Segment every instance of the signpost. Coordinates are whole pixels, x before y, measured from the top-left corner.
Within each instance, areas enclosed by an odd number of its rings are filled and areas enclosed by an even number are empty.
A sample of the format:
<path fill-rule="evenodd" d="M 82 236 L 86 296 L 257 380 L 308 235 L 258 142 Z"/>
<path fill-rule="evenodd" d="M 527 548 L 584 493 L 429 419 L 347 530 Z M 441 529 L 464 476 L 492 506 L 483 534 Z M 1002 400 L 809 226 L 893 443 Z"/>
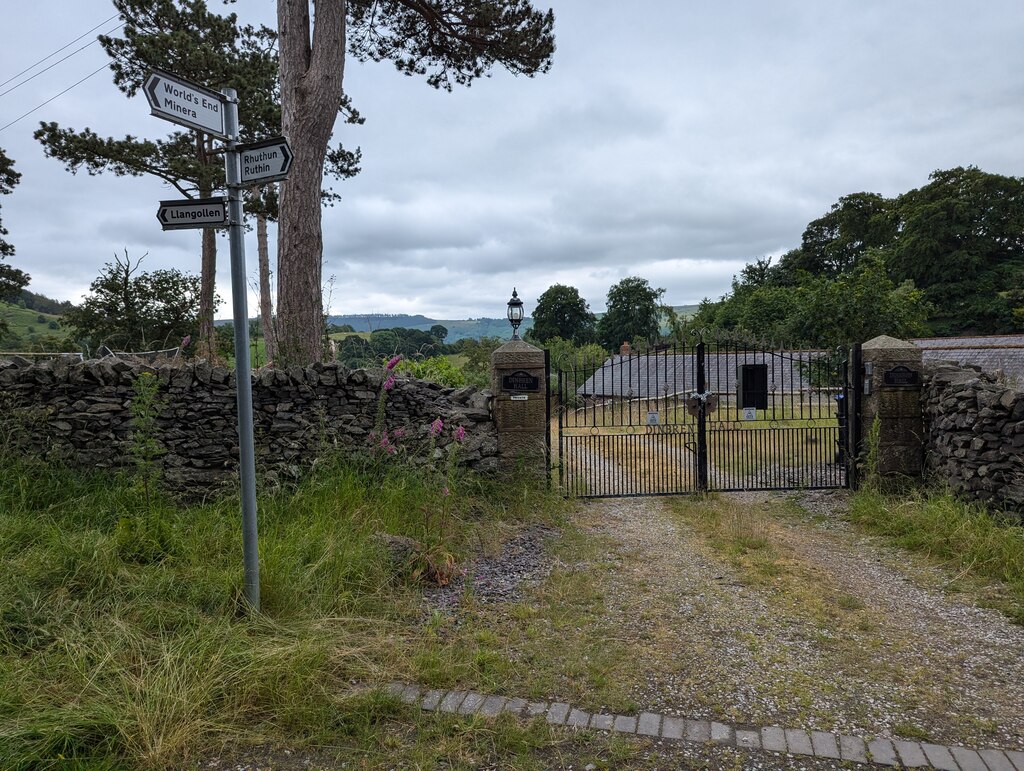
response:
<path fill-rule="evenodd" d="M 154 116 L 225 139 L 227 135 L 225 123 L 225 105 L 223 95 L 169 74 L 157 71 L 148 76 L 144 84 L 144 91 Z"/>
<path fill-rule="evenodd" d="M 226 199 L 219 197 L 199 199 L 184 199 L 165 201 L 161 201 L 157 215 L 163 230 L 223 227 L 227 220 L 227 204 Z"/>
<path fill-rule="evenodd" d="M 240 182 L 245 186 L 282 180 L 286 178 L 290 169 L 293 157 L 286 138 L 281 136 L 254 143 L 238 146 L 240 169 Z"/>
<path fill-rule="evenodd" d="M 286 179 L 293 157 L 286 137 L 277 137 L 246 145 L 239 145 L 238 100 L 235 90 L 227 88 L 218 93 L 163 72 L 153 72 L 145 80 L 144 91 L 155 116 L 226 140 L 225 163 L 227 197 L 161 201 L 157 215 L 163 230 L 221 227 L 227 226 L 229 234 L 236 371 L 236 400 L 238 417 L 239 461 L 242 501 L 242 520 L 245 596 L 251 610 L 258 613 L 260 604 L 253 417 L 244 241 L 243 189 L 248 186 Z"/>

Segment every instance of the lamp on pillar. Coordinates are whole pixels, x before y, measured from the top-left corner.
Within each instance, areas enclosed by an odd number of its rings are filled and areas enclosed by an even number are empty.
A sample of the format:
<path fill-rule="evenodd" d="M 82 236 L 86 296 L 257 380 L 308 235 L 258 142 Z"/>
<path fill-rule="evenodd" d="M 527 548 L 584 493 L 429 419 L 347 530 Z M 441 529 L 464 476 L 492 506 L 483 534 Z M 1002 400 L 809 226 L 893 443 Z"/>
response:
<path fill-rule="evenodd" d="M 507 317 L 513 329 L 513 333 L 512 340 L 520 340 L 518 333 L 518 329 L 524 318 L 524 313 L 523 302 L 518 296 L 514 287 L 511 299 L 508 302 Z"/>

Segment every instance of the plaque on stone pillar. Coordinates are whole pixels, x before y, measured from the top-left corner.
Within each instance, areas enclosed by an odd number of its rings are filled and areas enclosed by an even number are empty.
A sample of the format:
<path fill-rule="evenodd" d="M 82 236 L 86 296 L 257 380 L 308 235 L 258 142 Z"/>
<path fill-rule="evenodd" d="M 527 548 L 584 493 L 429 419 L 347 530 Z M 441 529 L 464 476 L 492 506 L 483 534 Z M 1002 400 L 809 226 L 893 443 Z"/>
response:
<path fill-rule="evenodd" d="M 883 382 L 886 387 L 915 387 L 921 385 L 920 373 L 904 365 L 898 365 L 883 372 Z"/>
<path fill-rule="evenodd" d="M 507 374 L 501 376 L 501 390 L 508 392 L 540 392 L 540 378 L 523 370 L 518 370 L 511 373 Z"/>

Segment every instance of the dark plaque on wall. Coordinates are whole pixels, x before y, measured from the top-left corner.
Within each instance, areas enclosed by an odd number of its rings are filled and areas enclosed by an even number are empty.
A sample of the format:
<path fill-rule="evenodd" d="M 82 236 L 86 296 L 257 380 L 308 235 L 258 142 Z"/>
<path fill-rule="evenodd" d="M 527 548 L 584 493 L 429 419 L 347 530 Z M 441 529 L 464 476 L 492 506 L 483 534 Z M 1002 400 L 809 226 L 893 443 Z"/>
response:
<path fill-rule="evenodd" d="M 910 368 L 903 365 L 898 365 L 888 370 L 883 373 L 883 382 L 885 386 L 905 387 L 920 386 L 920 373 Z"/>
<path fill-rule="evenodd" d="M 501 376 L 501 387 L 503 391 L 530 392 L 536 392 L 540 391 L 540 378 L 522 370 Z"/>

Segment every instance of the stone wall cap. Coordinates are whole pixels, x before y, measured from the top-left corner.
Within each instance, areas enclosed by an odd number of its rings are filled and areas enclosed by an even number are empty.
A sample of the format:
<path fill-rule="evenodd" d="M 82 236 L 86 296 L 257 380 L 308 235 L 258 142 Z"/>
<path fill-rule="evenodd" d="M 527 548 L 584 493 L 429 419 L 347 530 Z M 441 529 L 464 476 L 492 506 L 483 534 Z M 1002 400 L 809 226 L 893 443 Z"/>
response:
<path fill-rule="evenodd" d="M 862 350 L 891 349 L 902 349 L 914 351 L 920 350 L 917 346 L 910 342 L 884 335 L 880 335 L 866 342 L 862 346 Z"/>

